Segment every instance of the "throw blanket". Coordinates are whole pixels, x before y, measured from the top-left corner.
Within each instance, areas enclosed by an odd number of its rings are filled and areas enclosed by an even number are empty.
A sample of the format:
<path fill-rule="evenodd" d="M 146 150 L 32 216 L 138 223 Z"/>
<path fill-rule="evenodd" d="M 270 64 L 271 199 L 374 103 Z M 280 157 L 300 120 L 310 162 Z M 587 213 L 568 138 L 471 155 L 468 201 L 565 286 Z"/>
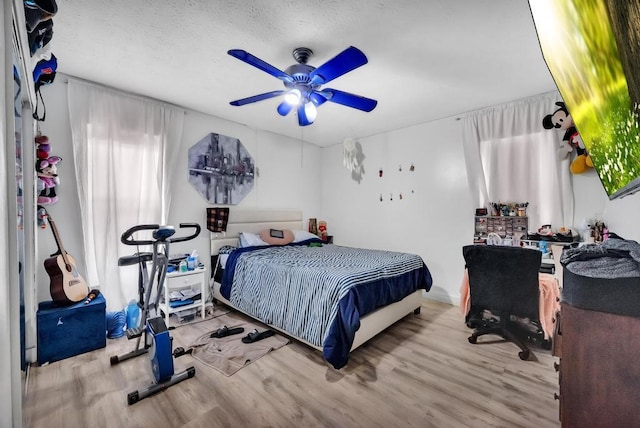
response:
<path fill-rule="evenodd" d="M 240 248 L 229 255 L 221 286 L 221 294 L 239 309 L 265 322 L 323 348 L 323 357 L 337 369 L 346 365 L 356 331 L 360 326 L 360 317 L 382 306 L 399 301 L 420 288 L 429 290 L 432 283 L 431 275 L 420 257 L 414 254 L 326 245 L 320 246 L 289 245 L 281 246 Z"/>
<path fill-rule="evenodd" d="M 640 245 L 637 241 L 611 238 L 599 244 L 592 244 L 564 250 L 560 261 L 563 266 L 577 275 L 589 277 L 602 278 L 607 278 L 636 277 L 640 276 Z"/>
<path fill-rule="evenodd" d="M 544 337 L 547 341 L 553 334 L 553 326 L 556 314 L 560 311 L 560 293 L 557 280 L 552 274 L 539 273 L 539 314 L 541 327 L 544 333 Z M 471 300 L 468 273 L 467 269 L 465 269 L 460 290 L 461 299 L 460 306 L 461 311 L 464 316 L 468 314 L 471 308 Z"/>

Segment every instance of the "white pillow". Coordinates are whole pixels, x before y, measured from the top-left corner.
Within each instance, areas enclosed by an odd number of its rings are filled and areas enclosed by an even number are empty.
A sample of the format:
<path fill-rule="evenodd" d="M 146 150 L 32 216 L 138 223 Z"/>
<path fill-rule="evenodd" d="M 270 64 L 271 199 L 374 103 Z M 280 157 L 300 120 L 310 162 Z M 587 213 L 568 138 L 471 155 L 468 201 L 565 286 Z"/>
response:
<path fill-rule="evenodd" d="M 316 235 L 307 231 L 299 230 L 293 230 L 294 237 L 294 241 L 292 242 L 300 242 L 305 241 L 311 239 L 321 239 Z"/>
<path fill-rule="evenodd" d="M 270 245 L 263 241 L 260 236 L 254 233 L 246 232 L 242 232 L 239 236 L 239 246 L 242 247 L 263 246 Z"/>

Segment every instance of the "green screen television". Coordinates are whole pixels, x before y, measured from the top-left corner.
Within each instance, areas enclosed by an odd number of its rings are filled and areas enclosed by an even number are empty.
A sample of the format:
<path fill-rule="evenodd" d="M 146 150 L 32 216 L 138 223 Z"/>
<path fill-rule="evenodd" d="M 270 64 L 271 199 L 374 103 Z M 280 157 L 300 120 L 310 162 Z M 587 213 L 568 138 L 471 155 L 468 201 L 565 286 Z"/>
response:
<path fill-rule="evenodd" d="M 530 0 L 529 4 L 542 52 L 546 63 L 587 150 L 609 199 L 620 198 L 640 190 L 640 128 L 638 116 L 640 100 L 640 2 L 636 0 Z"/>

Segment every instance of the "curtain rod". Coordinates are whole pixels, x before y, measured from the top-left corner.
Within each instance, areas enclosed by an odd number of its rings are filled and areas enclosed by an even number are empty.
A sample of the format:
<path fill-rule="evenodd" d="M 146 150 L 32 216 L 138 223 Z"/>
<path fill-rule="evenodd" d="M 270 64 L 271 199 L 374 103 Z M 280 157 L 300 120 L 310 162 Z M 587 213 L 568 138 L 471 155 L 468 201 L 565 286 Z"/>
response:
<path fill-rule="evenodd" d="M 80 82 L 88 85 L 97 87 L 116 92 L 120 92 L 133 97 L 148 101 L 152 101 L 158 103 L 163 104 L 170 107 L 183 110 L 184 114 L 187 115 L 187 110 L 185 107 L 147 96 L 117 88 L 85 79 L 70 75 L 62 73 L 58 73 L 58 75 L 62 75 L 64 80 L 63 81 L 64 84 L 68 84 L 70 79 L 76 80 Z"/>

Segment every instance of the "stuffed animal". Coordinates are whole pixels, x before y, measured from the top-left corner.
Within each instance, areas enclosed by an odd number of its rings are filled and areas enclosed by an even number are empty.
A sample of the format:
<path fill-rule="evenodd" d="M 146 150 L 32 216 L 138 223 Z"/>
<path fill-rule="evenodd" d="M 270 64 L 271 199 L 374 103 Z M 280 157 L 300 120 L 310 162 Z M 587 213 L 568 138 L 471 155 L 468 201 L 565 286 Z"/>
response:
<path fill-rule="evenodd" d="M 49 155 L 51 149 L 48 137 L 43 135 L 39 135 L 35 137 L 36 149 L 36 159 L 48 159 Z"/>
<path fill-rule="evenodd" d="M 47 215 L 46 211 L 44 207 L 38 204 L 37 209 L 37 221 L 38 227 L 42 228 L 42 229 L 46 228 L 47 224 Z"/>
<path fill-rule="evenodd" d="M 559 158 L 564 159 L 575 149 L 577 154 L 576 158 L 571 162 L 570 171 L 574 174 L 580 174 L 593 167 L 593 163 L 590 157 L 570 114 L 569 113 L 564 102 L 555 102 L 559 108 L 551 114 L 545 116 L 542 122 L 545 129 L 554 129 L 566 130 L 563 139 L 563 145 L 558 151 Z"/>
<path fill-rule="evenodd" d="M 41 205 L 47 205 L 56 203 L 58 200 L 58 198 L 56 194 L 55 187 L 50 187 L 52 188 L 46 188 L 42 191 L 40 192 L 38 197 L 37 199 L 37 203 Z"/>
<path fill-rule="evenodd" d="M 50 156 L 46 159 L 38 159 L 36 163 L 36 168 L 38 179 L 37 188 L 39 192 L 38 203 L 43 205 L 56 203 L 58 199 L 54 188 L 60 183 L 57 172 L 57 165 L 62 159 L 58 156 Z"/>

